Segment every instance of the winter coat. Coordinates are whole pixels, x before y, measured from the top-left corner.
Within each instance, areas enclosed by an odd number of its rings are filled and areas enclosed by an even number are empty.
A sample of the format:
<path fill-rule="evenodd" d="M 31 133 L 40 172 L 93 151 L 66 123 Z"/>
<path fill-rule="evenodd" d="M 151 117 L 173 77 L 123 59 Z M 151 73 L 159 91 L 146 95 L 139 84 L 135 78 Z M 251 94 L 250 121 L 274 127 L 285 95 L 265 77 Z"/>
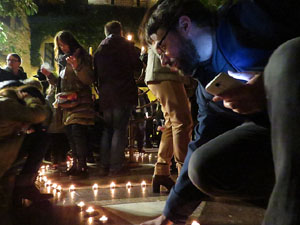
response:
<path fill-rule="evenodd" d="M 59 118 L 60 115 L 59 110 L 62 114 L 62 121 L 64 125 L 76 124 L 87 125 L 94 125 L 94 116 L 95 116 L 92 97 L 92 93 L 90 85 L 94 82 L 94 75 L 92 67 L 92 61 L 90 56 L 86 54 L 85 56 L 85 60 L 81 60 L 80 58 L 77 58 L 78 64 L 77 70 L 74 70 L 70 64 L 66 63 L 63 66 L 60 62 L 60 73 L 59 77 L 55 77 L 52 73 L 48 78 L 49 83 L 57 86 L 56 95 L 63 92 L 76 93 L 78 97 L 78 105 L 71 108 L 63 108 L 59 107 L 56 112 L 56 114 Z"/>

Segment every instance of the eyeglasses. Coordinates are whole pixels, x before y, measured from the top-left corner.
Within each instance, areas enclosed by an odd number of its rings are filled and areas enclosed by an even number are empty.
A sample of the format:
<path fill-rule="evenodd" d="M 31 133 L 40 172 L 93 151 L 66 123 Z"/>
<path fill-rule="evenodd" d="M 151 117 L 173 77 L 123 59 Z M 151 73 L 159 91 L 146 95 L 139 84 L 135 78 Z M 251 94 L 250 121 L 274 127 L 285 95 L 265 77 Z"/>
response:
<path fill-rule="evenodd" d="M 161 56 L 165 54 L 166 54 L 166 48 L 162 46 L 163 42 L 166 38 L 168 34 L 171 29 L 172 28 L 168 28 L 166 32 L 160 41 L 157 43 L 156 48 L 157 53 Z"/>
<path fill-rule="evenodd" d="M 15 63 L 16 62 L 20 62 L 18 60 L 14 59 L 7 59 L 7 62 L 11 62 Z"/>

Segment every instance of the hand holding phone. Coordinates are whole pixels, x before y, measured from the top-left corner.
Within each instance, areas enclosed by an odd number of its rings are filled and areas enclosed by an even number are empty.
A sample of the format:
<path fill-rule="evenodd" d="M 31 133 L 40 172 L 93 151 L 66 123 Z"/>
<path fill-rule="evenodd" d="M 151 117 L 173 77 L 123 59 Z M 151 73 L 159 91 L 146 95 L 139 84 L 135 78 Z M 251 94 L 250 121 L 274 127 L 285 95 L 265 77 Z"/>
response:
<path fill-rule="evenodd" d="M 240 81 L 234 78 L 223 72 L 221 72 L 211 81 L 207 84 L 205 88 L 207 92 L 213 95 L 219 95 L 223 93 L 228 90 L 243 86 L 244 84 Z"/>

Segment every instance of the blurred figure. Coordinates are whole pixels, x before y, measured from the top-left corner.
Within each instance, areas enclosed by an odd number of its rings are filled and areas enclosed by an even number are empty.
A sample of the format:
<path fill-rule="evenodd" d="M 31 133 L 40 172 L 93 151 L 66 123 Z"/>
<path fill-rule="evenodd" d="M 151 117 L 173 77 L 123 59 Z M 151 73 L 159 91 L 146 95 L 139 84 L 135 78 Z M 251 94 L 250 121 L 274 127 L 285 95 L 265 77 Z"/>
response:
<path fill-rule="evenodd" d="M 101 144 L 101 170 L 100 175 L 116 175 L 122 172 L 125 159 L 124 151 L 126 146 L 126 132 L 131 112 L 137 104 L 137 89 L 134 78 L 134 70 L 141 70 L 143 66 L 133 44 L 124 38 L 121 23 L 117 21 L 111 21 L 105 25 L 104 29 L 106 37 L 100 44 L 94 56 L 94 63 L 95 73 L 98 79 L 100 102 L 100 107 L 103 112 L 103 116 L 105 124 L 104 126 Z"/>

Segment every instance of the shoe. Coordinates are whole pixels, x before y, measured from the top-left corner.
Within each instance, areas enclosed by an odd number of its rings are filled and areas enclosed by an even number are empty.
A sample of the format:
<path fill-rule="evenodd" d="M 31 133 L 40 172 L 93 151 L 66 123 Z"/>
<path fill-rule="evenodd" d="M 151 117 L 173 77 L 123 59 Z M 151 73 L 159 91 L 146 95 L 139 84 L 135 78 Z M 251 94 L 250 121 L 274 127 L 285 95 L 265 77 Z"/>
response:
<path fill-rule="evenodd" d="M 169 193 L 171 189 L 175 184 L 175 183 L 169 175 L 154 175 L 152 181 L 152 185 L 153 193 L 160 193 L 160 185 L 161 185 L 167 188 Z"/>
<path fill-rule="evenodd" d="M 52 194 L 48 194 L 40 193 L 40 192 L 35 185 L 30 185 L 32 186 L 16 187 L 15 188 L 13 192 L 13 204 L 15 207 L 19 207 L 22 206 L 22 201 L 23 199 L 27 199 L 33 202 L 34 203 L 45 201 L 46 201 L 50 199 L 54 197 L 53 196 Z"/>

